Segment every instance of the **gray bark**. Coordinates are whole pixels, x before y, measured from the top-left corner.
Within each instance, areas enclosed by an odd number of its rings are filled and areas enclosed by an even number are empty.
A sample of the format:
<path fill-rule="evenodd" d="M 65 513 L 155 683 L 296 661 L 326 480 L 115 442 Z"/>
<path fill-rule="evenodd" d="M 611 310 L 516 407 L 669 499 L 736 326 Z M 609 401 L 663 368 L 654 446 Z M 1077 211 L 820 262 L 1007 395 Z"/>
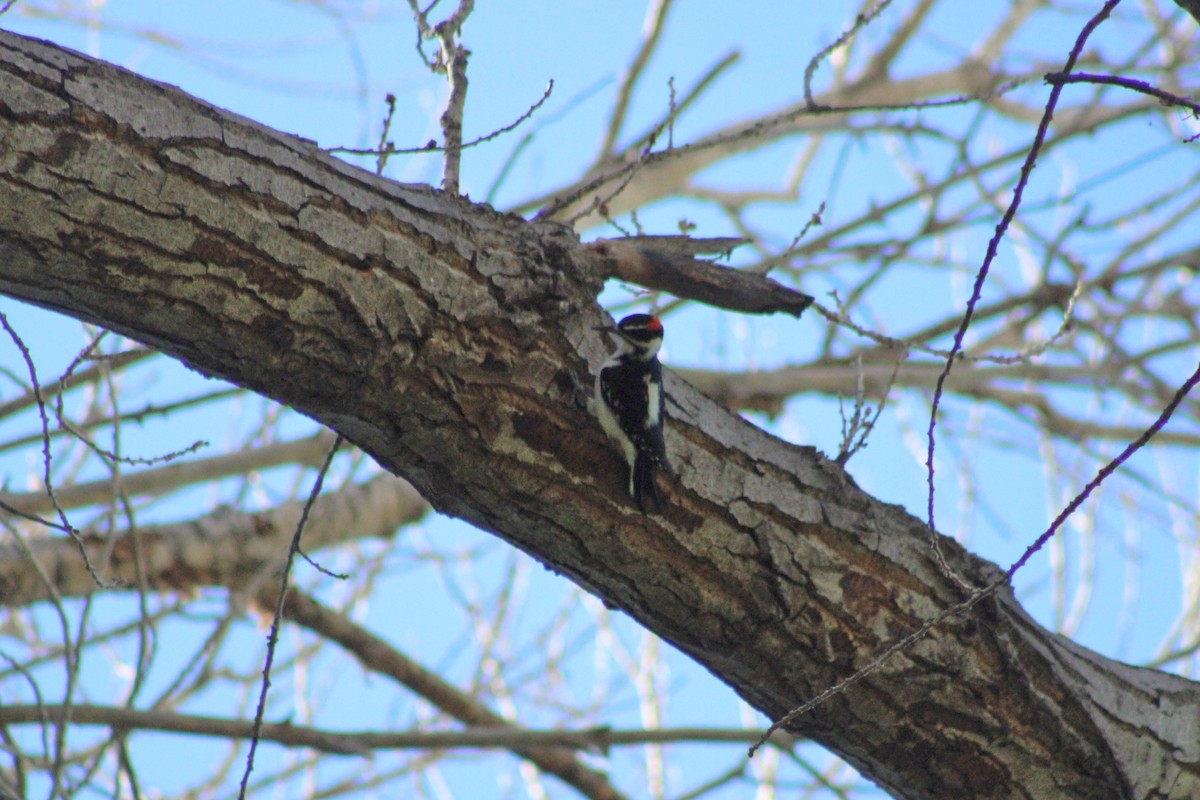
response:
<path fill-rule="evenodd" d="M 891 643 L 964 597 L 931 557 L 929 529 L 902 509 L 875 501 L 815 450 L 782 443 L 722 409 L 676 377 L 668 376 L 668 446 L 680 478 L 664 487 L 665 515 L 645 517 L 624 497 L 621 461 L 587 413 L 581 389 L 607 349 L 598 332 L 600 272 L 570 230 L 532 223 L 420 186 L 399 185 L 341 163 L 307 143 L 196 101 L 177 90 L 42 42 L 0 32 L 0 292 L 110 327 L 160 349 L 199 370 L 272 397 L 330 426 L 417 487 L 435 507 L 494 533 L 623 610 L 697 660 L 773 719 L 863 666 Z M 1186 798 L 1200 795 L 1200 690 L 1192 681 L 1107 660 L 1037 626 L 1007 591 L 940 627 L 868 677 L 798 720 L 794 730 L 836 751 L 898 798 Z M 996 567 L 941 539 L 949 565 L 978 586 L 996 577 Z"/>

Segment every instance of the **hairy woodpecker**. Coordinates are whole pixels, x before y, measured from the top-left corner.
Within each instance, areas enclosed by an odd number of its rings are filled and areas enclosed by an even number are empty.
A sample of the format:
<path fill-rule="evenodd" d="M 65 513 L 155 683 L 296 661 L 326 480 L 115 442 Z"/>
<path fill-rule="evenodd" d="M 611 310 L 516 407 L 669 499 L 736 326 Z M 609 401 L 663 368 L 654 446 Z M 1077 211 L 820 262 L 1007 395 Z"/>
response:
<path fill-rule="evenodd" d="M 661 511 L 662 505 L 655 478 L 657 468 L 671 474 L 663 436 L 664 404 L 661 363 L 656 359 L 665 333 L 659 318 L 646 314 L 631 314 L 617 324 L 618 349 L 597 374 L 595 384 L 595 411 L 602 428 L 620 447 L 629 468 L 629 492 L 638 507 L 645 513 L 647 495 L 653 497 L 656 508 Z"/>

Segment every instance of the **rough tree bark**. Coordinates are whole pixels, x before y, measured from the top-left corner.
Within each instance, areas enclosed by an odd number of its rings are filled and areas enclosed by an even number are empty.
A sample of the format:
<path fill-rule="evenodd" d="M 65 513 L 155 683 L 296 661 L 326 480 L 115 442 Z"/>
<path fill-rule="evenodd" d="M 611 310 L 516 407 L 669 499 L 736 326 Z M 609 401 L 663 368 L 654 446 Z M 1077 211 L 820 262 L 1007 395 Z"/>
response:
<path fill-rule="evenodd" d="M 875 501 L 817 451 L 776 441 L 669 375 L 668 444 L 680 478 L 665 488 L 666 515 L 642 517 L 623 494 L 620 462 L 589 417 L 580 391 L 608 346 L 596 331 L 601 270 L 571 232 L 551 223 L 533 224 L 422 186 L 398 185 L 330 158 L 309 142 L 272 131 L 129 73 L 43 42 L 0 32 L 0 292 L 119 330 L 192 366 L 288 404 L 337 430 L 415 486 L 440 510 L 489 530 L 619 607 L 696 659 L 774 719 L 871 660 L 886 646 L 964 596 L 931 557 L 930 531 L 902 509 Z M 1200 796 L 1200 687 L 1184 679 L 1107 660 L 1041 628 L 1004 591 L 947 623 L 865 679 L 797 721 L 795 729 L 836 751 L 897 797 L 1180 798 Z M 996 567 L 941 539 L 949 565 L 977 586 L 997 577 Z"/>

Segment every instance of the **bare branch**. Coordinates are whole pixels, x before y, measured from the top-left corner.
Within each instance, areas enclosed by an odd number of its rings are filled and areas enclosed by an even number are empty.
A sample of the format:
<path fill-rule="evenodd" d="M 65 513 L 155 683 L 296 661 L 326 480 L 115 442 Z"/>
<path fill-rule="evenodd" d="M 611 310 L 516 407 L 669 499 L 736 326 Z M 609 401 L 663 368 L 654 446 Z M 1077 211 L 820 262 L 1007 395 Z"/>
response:
<path fill-rule="evenodd" d="M 327 431 L 321 431 L 309 438 L 274 444 L 247 451 L 220 455 L 209 458 L 175 462 L 162 466 L 122 476 L 122 489 L 130 496 L 159 495 L 184 486 L 288 464 L 319 466 L 335 436 Z M 110 502 L 114 486 L 109 479 L 66 486 L 55 495 L 62 510 Z M 26 514 L 44 513 L 56 507 L 46 492 L 0 492 L 0 503 Z"/>
<path fill-rule="evenodd" d="M 137 532 L 137 555 L 145 565 L 141 582 L 135 574 L 134 547 L 131 533 L 112 533 L 105 537 L 85 537 L 84 543 L 90 558 L 97 559 L 105 549 L 112 549 L 106 571 L 113 588 L 187 592 L 206 586 L 240 586 L 265 571 L 277 569 L 283 552 L 298 523 L 303 504 L 295 500 L 262 512 L 217 512 L 190 522 L 157 526 L 143 525 Z M 389 537 L 398 529 L 429 514 L 429 505 L 404 481 L 384 473 L 360 485 L 349 485 L 316 500 L 306 532 L 309 549 L 317 550 L 357 539 Z M 18 546 L 0 546 L 0 596 L 7 607 L 25 606 L 55 596 L 80 596 L 96 588 L 73 543 L 63 538 L 19 539 Z M 49 585 L 30 572 L 30 559 L 38 573 L 45 575 Z"/>
<path fill-rule="evenodd" d="M 1176 94 L 1158 88 L 1144 81 L 1119 76 L 1088 73 L 1071 73 L 1065 72 L 1046 74 L 1045 79 L 1046 83 L 1055 86 L 1066 84 L 1083 83 L 1102 85 L 1111 85 L 1129 89 L 1157 98 L 1165 105 L 1186 107 L 1192 111 L 1195 116 L 1200 117 L 1200 104 Z"/>
<path fill-rule="evenodd" d="M 435 61 L 425 61 L 433 72 L 446 75 L 448 88 L 446 106 L 440 119 L 443 133 L 444 162 L 442 188 L 450 194 L 459 195 L 459 188 L 463 119 L 468 83 L 466 71 L 470 51 L 459 42 L 462 26 L 473 10 L 475 0 L 462 0 L 451 16 L 431 27 L 427 18 L 428 10 L 422 12 L 416 0 L 409 0 L 418 28 L 419 39 L 438 39 L 439 53 Z"/>
<path fill-rule="evenodd" d="M 52 462 L 49 421 L 42 389 L 38 380 L 36 368 L 28 348 L 12 326 L 4 313 L 0 311 L 0 324 L 18 349 L 28 370 L 30 390 L 33 395 L 41 426 L 43 492 L 37 494 L 46 503 L 44 511 L 54 510 L 57 514 L 61 529 L 67 532 L 75 543 L 91 578 L 97 586 L 105 587 L 85 548 L 80 534 L 69 521 L 65 510 L 56 496 L 52 474 Z M 37 513 L 16 508 L 0 495 L 0 506 L 9 513 L 17 512 L 28 519 Z M 57 772 L 55 776 L 56 784 L 58 779 Z"/>
<path fill-rule="evenodd" d="M 63 392 L 98 381 L 105 370 L 116 370 L 139 363 L 158 354 L 153 349 L 139 347 L 111 355 L 107 355 L 100 357 L 107 363 L 61 377 L 58 382 L 58 391 Z M 0 419 L 11 416 L 27 408 L 34 407 L 37 403 L 37 395 L 31 387 L 22 395 L 0 405 Z"/>
<path fill-rule="evenodd" d="M 1136 439 L 1128 444 L 1117 457 L 1105 464 L 1091 481 L 1066 505 L 1044 533 L 1032 544 L 1028 547 L 1019 559 L 1010 566 L 1006 573 L 1006 578 L 1010 580 L 1021 567 L 1056 534 L 1062 525 L 1081 504 L 1091 495 L 1093 491 L 1131 456 L 1143 447 L 1162 430 L 1180 404 L 1200 380 L 1200 364 L 1192 375 L 1183 383 L 1155 421 Z"/>
<path fill-rule="evenodd" d="M 301 537 L 337 451 L 343 440 L 342 434 L 337 434 L 317 474 L 310 492 L 302 507 L 291 538 L 279 579 L 276 603 L 268 637 L 259 695 L 252 726 L 249 746 L 238 798 L 244 798 L 250 777 L 253 772 L 260 731 L 263 724 L 275 655 L 283 620 L 283 609 L 289 590 L 292 564 L 296 555 L 300 550 Z"/>
<path fill-rule="evenodd" d="M 396 148 L 389 142 L 382 141 L 376 149 L 367 149 L 340 147 L 325 148 L 326 152 L 353 155 L 374 155 L 383 158 L 392 155 L 403 155 L 442 151 L 446 150 L 446 146 L 440 146 L 432 141 L 424 146 L 404 149 Z M 554 81 L 550 80 L 542 96 L 519 117 L 511 123 L 507 125 L 459 146 L 459 150 L 464 150 L 490 141 L 517 128 L 528 119 L 549 99 L 554 87 Z M 385 120 L 384 136 L 391 117 L 390 113 Z M 379 175 L 382 171 L 382 165 L 376 170 Z"/>
<path fill-rule="evenodd" d="M 939 402 L 945 380 L 951 371 L 978 302 L 992 262 L 997 253 L 999 244 L 1015 216 L 1055 111 L 1062 84 L 1053 87 L 1047 100 L 1044 113 L 1020 173 L 1020 177 L 1013 190 L 1012 199 L 989 242 L 982 264 L 977 273 L 973 289 L 944 368 L 935 388 L 927 433 L 928 445 L 926 465 L 928 490 L 927 523 L 932 533 L 936 531 L 934 515 L 934 463 L 935 431 Z M 1099 24 L 1105 20 L 1121 0 L 1108 0 L 1102 8 L 1085 24 L 1069 54 L 1063 72 L 1069 73 L 1078 59 L 1089 36 Z M 940 561 L 944 563 L 934 535 L 930 541 Z"/>
<path fill-rule="evenodd" d="M 314 599 L 300 592 L 294 591 L 287 595 L 283 607 L 286 618 L 346 648 L 367 668 L 394 679 L 457 719 L 469 725 L 493 728 L 516 728 L 511 722 L 403 654 L 386 642 L 344 616 L 327 608 Z M 558 777 L 588 797 L 598 800 L 618 800 L 622 797 L 603 774 L 587 766 L 573 754 L 555 748 L 513 747 L 518 755 L 531 761 L 544 771 Z M 260 602 L 275 603 L 270 590 L 260 595 Z"/>
<path fill-rule="evenodd" d="M 620 203 L 613 203 L 610 213 L 618 213 L 647 204 L 652 199 L 670 195 L 684 188 L 691 177 L 709 165 L 736 153 L 747 151 L 792 134 L 842 129 L 855 114 L 888 110 L 912 110 L 967 104 L 1010 88 L 1013 83 L 976 65 L 968 70 L 957 69 L 913 79 L 860 84 L 825 93 L 814 107 L 801 104 L 758 119 L 740 123 L 693 143 L 653 154 L 646 145 L 637 160 L 599 166 L 573 185 L 518 205 L 515 211 L 526 211 L 540 207 L 538 218 L 569 216 L 581 220 L 595 209 L 580 211 L 573 208 L 581 199 L 609 184 L 621 182 L 621 189 L 633 182 L 630 172 L 643 169 L 653 171 L 653 179 L 643 173 L 634 194 L 625 194 Z M 942 97 L 955 92 L 963 93 L 945 99 L 923 100 L 932 96 Z M 608 202 L 620 192 L 611 191 Z M 586 227 L 595 223 L 589 218 Z"/>
<path fill-rule="evenodd" d="M 804 91 L 805 105 L 807 109 L 813 110 L 823 106 L 814 100 L 812 89 L 812 80 L 816 70 L 822 61 L 839 48 L 843 46 L 878 16 L 891 4 L 892 0 L 880 0 L 871 10 L 864 14 L 857 15 L 852 25 L 848 28 L 836 39 L 813 56 L 806 67 L 804 75 Z"/>
<path fill-rule="evenodd" d="M 936 0 L 920 0 L 912 8 L 897 29 L 890 35 L 885 43 L 876 50 L 863 70 L 864 76 L 885 76 L 889 74 L 891 66 L 921 28 L 935 5 Z M 883 2 L 878 5 L 867 14 L 864 25 L 880 14 L 889 3 Z"/>
<path fill-rule="evenodd" d="M 613 748 L 654 744 L 750 744 L 761 736 L 758 730 L 691 727 L 647 729 L 617 729 L 602 727 L 578 730 L 541 730 L 511 727 L 478 727 L 447 731 L 373 731 L 335 732 L 290 723 L 279 724 L 264 722 L 258 733 L 259 739 L 288 747 L 309 748 L 334 754 L 369 757 L 373 751 L 404 749 L 427 750 L 497 748 L 513 750 L 528 748 L 556 748 L 607 753 Z M 76 704 L 70 709 L 73 724 L 102 726 L 122 731 L 152 731 L 228 739 L 250 739 L 254 735 L 253 726 L 248 721 L 168 711 L 83 704 Z M 0 707 L 0 724 L 8 725 L 57 723 L 63 716 L 64 707 L 54 704 L 29 705 L 13 704 Z M 796 737 L 778 732 L 770 743 L 788 751 L 796 745 Z"/>
<path fill-rule="evenodd" d="M 623 128 L 628 107 L 641 76 L 652 57 L 660 40 L 673 4 L 673 0 L 655 0 L 647 10 L 644 26 L 642 42 L 634 59 L 627 68 L 622 80 L 614 108 L 609 118 L 609 124 L 598 155 L 597 163 L 603 163 L 615 154 L 616 144 Z"/>
<path fill-rule="evenodd" d="M 469 51 L 460 44 L 446 45 L 443 54 L 443 58 L 447 65 L 447 72 L 449 91 L 446 107 L 441 118 L 445 156 L 442 189 L 452 194 L 459 194 L 459 184 L 462 144 L 463 117 L 468 81 L 466 73 Z"/>
<path fill-rule="evenodd" d="M 714 246 L 707 240 L 696 240 L 685 237 L 653 236 L 598 240 L 584 247 L 595 255 L 603 274 L 645 287 L 700 301 L 717 307 L 757 314 L 783 312 L 798 317 L 813 301 L 813 297 L 788 288 L 763 275 L 716 265 L 693 257 L 697 246 Z M 721 239 L 715 249 L 728 249 L 729 241 L 739 244 L 739 240 Z"/>
<path fill-rule="evenodd" d="M 843 467 L 853 455 L 866 446 L 866 438 L 874 428 L 880 417 L 904 361 L 907 357 L 907 352 L 901 351 L 897 356 L 887 383 L 880 393 L 873 415 L 867 403 L 861 354 L 856 358 L 854 366 L 857 378 L 855 387 L 853 411 L 849 420 L 846 419 L 839 396 L 839 410 L 842 414 L 843 428 L 843 438 L 834 462 Z"/>

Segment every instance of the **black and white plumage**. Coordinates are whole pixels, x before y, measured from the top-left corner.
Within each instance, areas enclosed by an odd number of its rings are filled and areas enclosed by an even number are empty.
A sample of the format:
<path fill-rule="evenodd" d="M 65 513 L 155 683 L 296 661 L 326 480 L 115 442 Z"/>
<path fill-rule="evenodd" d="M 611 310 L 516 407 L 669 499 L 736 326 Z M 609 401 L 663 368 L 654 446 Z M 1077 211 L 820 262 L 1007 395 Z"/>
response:
<path fill-rule="evenodd" d="M 629 467 L 629 493 L 641 510 L 646 511 L 646 496 L 652 497 L 658 510 L 662 505 L 655 478 L 658 469 L 671 474 L 663 433 L 664 399 L 662 384 L 662 367 L 657 357 L 664 335 L 663 325 L 656 317 L 646 314 L 632 314 L 618 322 L 618 350 L 600 370 L 595 380 L 595 411 L 602 428 L 618 444 Z"/>

